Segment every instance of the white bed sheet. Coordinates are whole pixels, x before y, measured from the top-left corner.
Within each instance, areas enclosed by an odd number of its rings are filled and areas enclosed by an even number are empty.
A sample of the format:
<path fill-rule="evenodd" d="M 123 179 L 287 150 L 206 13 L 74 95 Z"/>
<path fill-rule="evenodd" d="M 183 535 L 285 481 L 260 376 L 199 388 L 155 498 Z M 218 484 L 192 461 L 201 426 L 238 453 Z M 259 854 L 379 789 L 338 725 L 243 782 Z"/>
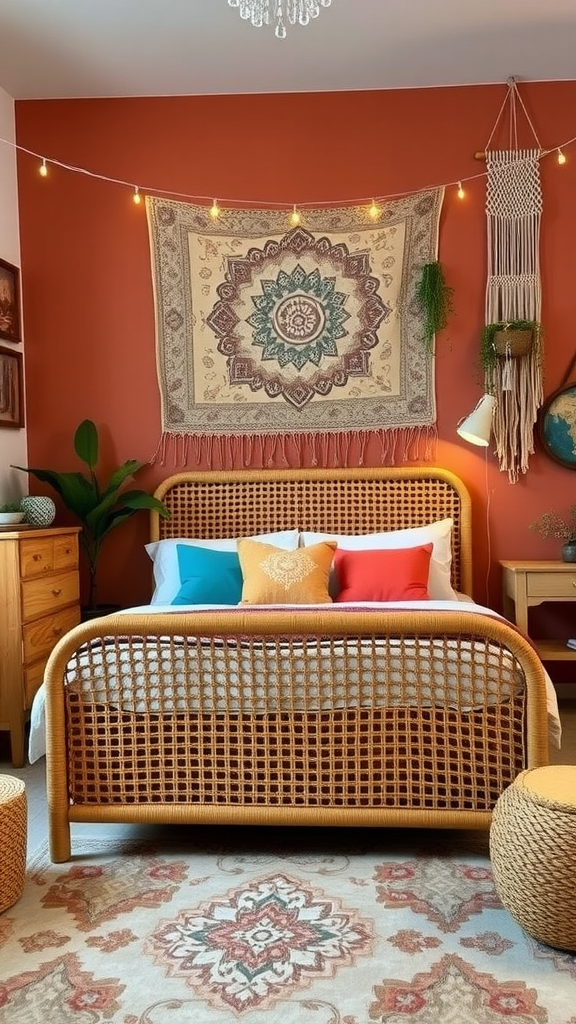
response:
<path fill-rule="evenodd" d="M 469 611 L 492 616 L 497 615 L 493 610 L 476 604 L 465 595 L 459 595 L 458 601 L 426 601 L 383 604 L 368 602 L 337 605 L 339 609 L 365 608 L 387 610 L 401 609 L 448 610 Z M 45 692 L 43 684 L 36 695 L 32 706 L 29 742 L 29 759 L 32 764 L 46 753 L 45 730 Z M 208 605 L 203 606 L 143 605 L 123 610 L 125 614 L 137 614 L 156 615 L 208 611 L 230 611 L 232 606 Z M 556 692 L 549 676 L 545 672 L 546 680 L 549 742 L 558 749 L 561 744 L 561 726 Z M 326 610 L 327 605 L 297 605 L 298 610 L 316 610 L 320 613 Z M 118 699 L 128 710 L 137 710 L 125 694 Z M 384 679 L 381 690 L 386 690 L 386 700 L 390 697 L 389 685 Z M 275 607 L 285 609 L 286 605 L 270 606 L 261 606 L 262 611 Z M 230 682 L 221 680 L 221 690 Z M 260 606 L 252 605 L 250 609 L 260 610 Z M 237 694 L 238 701 L 242 702 L 242 693 Z M 179 698 L 176 691 L 175 702 Z M 218 691 L 218 685 L 213 692 Z"/>

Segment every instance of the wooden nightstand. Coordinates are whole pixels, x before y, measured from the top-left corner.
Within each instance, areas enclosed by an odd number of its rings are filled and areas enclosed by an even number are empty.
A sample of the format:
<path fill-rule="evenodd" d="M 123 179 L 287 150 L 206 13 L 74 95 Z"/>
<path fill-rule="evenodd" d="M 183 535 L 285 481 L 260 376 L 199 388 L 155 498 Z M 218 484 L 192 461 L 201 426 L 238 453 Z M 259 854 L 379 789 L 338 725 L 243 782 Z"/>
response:
<path fill-rule="evenodd" d="M 13 764 L 22 767 L 25 758 L 24 743 L 24 729 L 33 698 L 42 681 L 45 664 L 56 642 L 80 620 L 78 554 L 78 527 L 22 530 L 17 528 L 0 534 L 0 730 L 10 730 Z"/>
<path fill-rule="evenodd" d="M 505 616 L 517 624 L 528 636 L 528 609 L 545 602 L 569 602 L 576 601 L 576 563 L 567 563 L 560 561 L 551 560 L 547 561 L 500 561 L 503 571 L 503 607 Z M 543 660 L 576 660 L 576 651 L 567 648 L 565 640 L 537 640 L 531 638 Z"/>

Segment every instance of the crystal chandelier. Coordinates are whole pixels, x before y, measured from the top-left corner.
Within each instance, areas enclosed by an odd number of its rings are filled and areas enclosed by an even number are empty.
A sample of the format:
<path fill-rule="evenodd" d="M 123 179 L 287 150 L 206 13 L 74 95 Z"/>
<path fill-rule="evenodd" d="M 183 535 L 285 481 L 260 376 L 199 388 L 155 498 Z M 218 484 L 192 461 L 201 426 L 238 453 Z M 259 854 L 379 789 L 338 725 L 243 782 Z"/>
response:
<path fill-rule="evenodd" d="M 286 38 L 287 32 L 285 16 L 292 27 L 297 23 L 304 26 L 319 15 L 321 7 L 330 7 L 332 0 L 228 0 L 230 7 L 239 8 L 240 17 L 246 20 L 250 20 L 253 26 L 258 27 L 269 25 L 274 21 L 276 37 L 280 39 Z"/>

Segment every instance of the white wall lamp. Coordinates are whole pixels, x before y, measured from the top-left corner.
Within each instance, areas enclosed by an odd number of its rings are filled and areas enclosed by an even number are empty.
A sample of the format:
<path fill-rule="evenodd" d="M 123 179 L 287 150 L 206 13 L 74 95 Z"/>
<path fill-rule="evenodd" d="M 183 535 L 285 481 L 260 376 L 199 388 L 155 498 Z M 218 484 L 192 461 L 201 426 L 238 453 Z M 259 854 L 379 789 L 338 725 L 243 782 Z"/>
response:
<path fill-rule="evenodd" d="M 488 447 L 491 434 L 496 400 L 493 395 L 485 394 L 479 401 L 474 410 L 457 425 L 457 434 L 471 444 Z"/>

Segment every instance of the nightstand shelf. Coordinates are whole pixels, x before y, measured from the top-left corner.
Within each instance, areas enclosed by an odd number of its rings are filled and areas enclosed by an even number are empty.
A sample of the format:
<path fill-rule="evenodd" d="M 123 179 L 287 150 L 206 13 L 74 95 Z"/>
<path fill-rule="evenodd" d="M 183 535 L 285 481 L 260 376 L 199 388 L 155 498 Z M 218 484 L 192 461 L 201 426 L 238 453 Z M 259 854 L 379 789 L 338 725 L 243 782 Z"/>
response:
<path fill-rule="evenodd" d="M 500 561 L 503 573 L 503 607 L 505 616 L 517 625 L 526 635 L 530 635 L 528 625 L 528 609 L 547 602 L 576 602 L 576 563 L 568 563 L 556 560 L 528 561 L 507 561 Z M 576 651 L 567 647 L 565 640 L 546 639 L 542 640 L 530 637 L 543 661 L 559 660 L 566 661 L 576 661 Z"/>

